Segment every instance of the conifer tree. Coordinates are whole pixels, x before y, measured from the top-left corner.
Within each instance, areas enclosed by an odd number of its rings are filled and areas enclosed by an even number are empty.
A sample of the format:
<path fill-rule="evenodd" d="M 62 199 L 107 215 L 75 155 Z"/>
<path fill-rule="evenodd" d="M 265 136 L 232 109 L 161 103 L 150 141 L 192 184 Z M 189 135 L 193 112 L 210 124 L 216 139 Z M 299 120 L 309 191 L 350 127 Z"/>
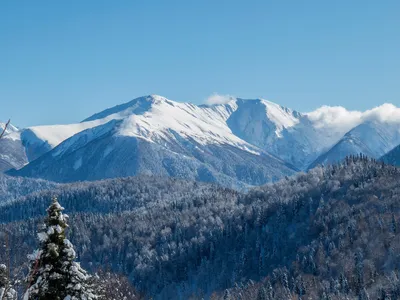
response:
<path fill-rule="evenodd" d="M 223 299 L 226 300 L 230 300 L 231 299 L 231 295 L 229 290 L 227 288 L 224 293 L 224 295 Z"/>
<path fill-rule="evenodd" d="M 364 288 L 363 288 L 360 293 L 359 296 L 359 300 L 369 300 L 370 298 L 368 293 L 366 289 Z"/>
<path fill-rule="evenodd" d="M 258 291 L 257 300 L 267 300 L 267 290 L 263 287 L 261 287 Z"/>
<path fill-rule="evenodd" d="M 79 263 L 75 262 L 76 256 L 73 245 L 65 236 L 65 231 L 68 227 L 67 221 L 68 217 L 62 213 L 63 209 L 58 202 L 55 197 L 47 211 L 48 215 L 45 220 L 42 230 L 37 234 L 40 242 L 40 247 L 29 257 L 31 261 L 30 271 L 27 279 L 29 287 L 24 296 L 24 300 L 91 300 L 99 298 L 93 292 L 90 283 L 90 277 L 85 270 L 80 267 Z"/>
<path fill-rule="evenodd" d="M 0 264 L 0 300 L 15 300 L 17 299 L 17 295 L 16 291 L 12 288 L 7 275 L 7 269 L 5 265 L 4 264 Z"/>

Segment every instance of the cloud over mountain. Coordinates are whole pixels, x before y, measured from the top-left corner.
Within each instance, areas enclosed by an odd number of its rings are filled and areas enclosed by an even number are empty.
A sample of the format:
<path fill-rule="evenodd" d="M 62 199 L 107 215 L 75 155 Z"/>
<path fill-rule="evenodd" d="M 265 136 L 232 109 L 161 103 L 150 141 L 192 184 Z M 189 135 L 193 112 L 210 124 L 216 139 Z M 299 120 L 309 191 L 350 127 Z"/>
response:
<path fill-rule="evenodd" d="M 225 104 L 234 99 L 236 97 L 234 97 L 230 95 L 224 95 L 216 93 L 214 93 L 205 99 L 205 104 L 211 105 L 224 104 Z"/>

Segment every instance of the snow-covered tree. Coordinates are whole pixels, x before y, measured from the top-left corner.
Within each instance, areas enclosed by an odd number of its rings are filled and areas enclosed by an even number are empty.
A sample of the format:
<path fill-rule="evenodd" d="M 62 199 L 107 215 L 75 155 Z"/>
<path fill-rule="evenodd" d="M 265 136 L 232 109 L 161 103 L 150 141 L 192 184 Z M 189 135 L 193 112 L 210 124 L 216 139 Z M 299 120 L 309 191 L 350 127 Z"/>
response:
<path fill-rule="evenodd" d="M 76 256 L 73 245 L 65 236 L 65 231 L 68 227 L 67 221 L 68 216 L 62 213 L 63 209 L 55 197 L 47 210 L 48 214 L 42 229 L 38 234 L 41 247 L 28 257 L 31 262 L 30 271 L 27 279 L 29 287 L 24 296 L 24 300 L 92 300 L 97 298 L 90 283 L 90 277 L 85 270 L 82 269 L 79 263 L 75 262 Z"/>
<path fill-rule="evenodd" d="M 227 288 L 224 293 L 224 295 L 223 299 L 226 300 L 230 300 L 231 299 L 231 295 L 229 290 Z"/>
<path fill-rule="evenodd" d="M 96 275 L 92 277 L 96 285 L 96 290 L 100 296 L 99 295 L 99 299 L 104 300 L 135 300 L 142 299 L 140 293 L 135 290 L 131 284 L 128 278 L 119 274 L 112 273 L 99 270 Z"/>
<path fill-rule="evenodd" d="M 7 269 L 5 265 L 4 264 L 0 264 L 0 300 L 15 300 L 17 299 L 17 295 L 16 291 L 12 288 L 7 275 Z"/>
<path fill-rule="evenodd" d="M 258 292 L 257 299 L 258 300 L 265 300 L 269 299 L 267 297 L 267 290 L 263 287 L 261 287 Z"/>

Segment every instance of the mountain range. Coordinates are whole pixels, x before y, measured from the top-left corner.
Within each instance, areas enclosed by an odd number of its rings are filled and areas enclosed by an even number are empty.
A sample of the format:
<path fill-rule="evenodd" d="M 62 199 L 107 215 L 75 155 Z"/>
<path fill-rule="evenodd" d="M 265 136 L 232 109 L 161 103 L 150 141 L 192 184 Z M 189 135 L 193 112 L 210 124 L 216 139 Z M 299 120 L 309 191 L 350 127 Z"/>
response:
<path fill-rule="evenodd" d="M 21 129 L 12 126 L 0 143 L 0 170 L 12 175 L 40 178 L 58 182 L 69 182 L 131 176 L 140 174 L 166 176 L 218 183 L 228 187 L 241 188 L 273 181 L 320 164 L 330 164 L 341 160 L 348 155 L 362 153 L 374 158 L 379 158 L 400 144 L 400 109 L 388 103 L 365 112 L 348 111 L 341 107 L 324 106 L 312 112 L 301 113 L 263 99 L 248 100 L 232 97 L 226 104 L 198 105 L 176 102 L 155 94 L 138 98 L 95 114 L 76 124 L 64 125 L 38 126 Z"/>

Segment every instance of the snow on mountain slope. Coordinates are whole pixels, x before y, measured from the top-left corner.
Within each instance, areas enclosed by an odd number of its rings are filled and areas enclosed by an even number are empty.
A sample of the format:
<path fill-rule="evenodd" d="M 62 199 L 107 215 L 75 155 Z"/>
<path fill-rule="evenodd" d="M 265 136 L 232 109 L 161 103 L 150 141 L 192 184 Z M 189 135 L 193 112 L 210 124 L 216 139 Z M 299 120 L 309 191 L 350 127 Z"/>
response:
<path fill-rule="evenodd" d="M 271 181 L 293 173 L 294 169 L 284 162 L 234 135 L 225 121 L 236 108 L 233 103 L 224 107 L 201 107 L 187 103 L 178 103 L 155 95 L 139 98 L 130 102 L 129 105 L 121 105 L 104 111 L 89 118 L 81 124 L 92 123 L 103 123 L 101 125 L 84 130 L 63 142 L 53 150 L 15 173 L 20 175 L 38 177 L 59 181 L 87 180 L 140 174 L 140 173 L 172 176 L 218 182 L 225 185 L 239 187 Z M 106 124 L 103 120 L 110 120 Z"/>
<path fill-rule="evenodd" d="M 371 119 L 375 118 L 381 121 L 386 120 L 392 124 L 400 124 L 400 110 L 394 106 L 390 104 L 384 104 L 385 110 L 381 109 L 381 110 L 376 109 L 369 112 L 368 118 Z M 398 166 L 400 165 L 400 145 L 396 145 L 391 149 L 379 159 L 385 162 L 391 164 Z M 395 142 L 391 143 L 394 144 Z"/>
<path fill-rule="evenodd" d="M 128 102 L 105 110 L 99 113 L 97 113 L 86 119 L 82 121 L 82 123 L 108 118 L 111 116 L 117 117 L 118 115 L 121 117 L 127 116 L 131 114 L 135 114 L 138 115 L 142 114 L 150 109 L 153 101 L 157 98 L 162 99 L 163 97 L 155 95 L 151 96 L 145 96 L 134 99 Z"/>
<path fill-rule="evenodd" d="M 77 124 L 32 127 L 8 134 L 4 140 L 0 142 L 0 148 L 8 141 L 9 145 L 4 145 L 16 153 L 22 152 L 16 165 L 20 167 L 31 161 L 20 173 L 26 175 L 68 182 L 72 178 L 88 179 L 92 178 L 99 179 L 103 176 L 132 175 L 142 172 L 156 174 L 183 174 L 192 178 L 197 178 L 193 174 L 203 166 L 216 181 L 234 182 L 239 185 L 253 184 L 264 180 L 275 179 L 296 169 L 307 169 L 311 164 L 337 161 L 349 154 L 361 152 L 371 156 L 378 157 L 396 145 L 398 139 L 397 131 L 400 126 L 400 109 L 388 103 L 365 112 L 349 111 L 341 107 L 332 107 L 324 106 L 312 112 L 300 113 L 263 99 L 247 100 L 231 97 L 220 104 L 196 106 L 190 103 L 178 103 L 157 95 L 137 98 L 127 103 L 110 108 L 94 115 Z M 247 179 L 239 179 L 240 174 L 232 169 L 243 170 L 244 157 L 250 160 Z M 90 158 L 90 166 L 96 166 L 96 174 L 82 171 Z M 130 154 L 137 160 L 127 169 L 122 160 L 131 160 Z M 51 163 L 57 166 L 64 175 L 56 174 L 58 170 L 47 171 Z M 237 161 L 222 154 L 222 149 L 231 149 L 226 153 L 231 153 Z M 93 147 L 102 144 L 105 139 L 109 140 L 109 145 L 104 145 L 105 149 Z M 259 163 L 270 165 L 262 165 L 259 173 L 255 172 Z M 116 149 L 127 144 L 131 149 Z M 113 157 L 113 162 L 102 161 L 106 158 Z M 100 169 L 106 167 L 105 162 L 113 171 Z M 109 155 L 118 152 L 121 157 Z M 176 167 L 183 172 L 172 171 Z M 82 153 L 83 157 L 78 157 L 76 153 Z M 183 166 L 181 161 L 186 161 L 187 165 Z M 96 153 L 90 153 L 86 150 L 96 151 Z"/>
<path fill-rule="evenodd" d="M 17 144 L 13 142 L 9 142 L 5 137 L 18 131 L 18 129 L 10 123 L 5 132 L 5 136 L 0 140 L 0 172 L 10 169 L 16 166 L 22 167 L 25 163 L 24 157 L 22 149 L 19 148 Z M 0 122 L 0 132 L 3 131 L 6 124 Z"/>
<path fill-rule="evenodd" d="M 171 131 L 178 132 L 184 139 L 189 137 L 204 145 L 212 143 L 228 144 L 253 153 L 268 152 L 300 169 L 304 169 L 321 154 L 337 142 L 351 128 L 352 123 L 329 121 L 329 116 L 336 118 L 338 109 L 324 107 L 314 112 L 307 114 L 302 114 L 263 99 L 249 100 L 234 98 L 224 104 L 198 106 L 188 103 L 180 103 L 169 100 L 161 96 L 152 95 L 138 98 L 127 103 L 110 108 L 94 115 L 77 124 L 31 127 L 9 136 L 15 140 L 21 139 L 27 157 L 24 164 L 37 158 L 72 136 L 87 129 L 102 125 L 112 120 L 124 120 L 119 129 L 118 135 L 140 137 L 156 143 L 160 138 L 167 139 L 171 138 Z"/>
<path fill-rule="evenodd" d="M 58 182 L 70 182 L 80 180 L 94 180 L 108 178 L 132 176 L 143 174 L 149 175 L 168 176 L 210 182 L 215 182 L 228 187 L 243 188 L 249 185 L 258 185 L 266 182 L 275 181 L 287 175 L 292 175 L 294 171 L 290 166 L 275 158 L 264 153 L 257 155 L 230 145 L 214 144 L 202 145 L 191 139 L 187 140 L 176 134 L 175 141 L 171 139 L 163 140 L 158 143 L 134 136 L 121 136 L 111 131 L 90 141 L 83 147 L 77 147 L 73 144 L 74 151 L 62 153 L 57 152 L 59 146 L 15 173 L 10 174 L 31 177 L 45 178 Z M 53 156 L 53 151 L 59 154 Z"/>
<path fill-rule="evenodd" d="M 111 118 L 105 118 L 87 122 L 73 124 L 59 125 L 51 125 L 35 126 L 29 127 L 5 136 L 5 138 L 16 140 L 21 140 L 23 144 L 40 143 L 46 143 L 51 150 L 65 140 L 78 133 L 84 130 L 98 126 L 104 124 L 113 119 L 117 117 L 115 115 Z M 27 131 L 29 134 L 24 135 Z"/>
<path fill-rule="evenodd" d="M 48 152 L 67 139 L 82 131 L 102 125 L 110 121 L 110 120 L 122 118 L 123 116 L 114 115 L 112 116 L 80 123 L 63 125 L 54 125 L 34 126 L 19 130 L 15 127 L 11 125 L 8 129 L 5 136 L 0 141 L 0 172 L 8 170 L 12 168 L 18 169 Z M 0 123 L 0 128 L 4 128 L 4 124 Z"/>
<path fill-rule="evenodd" d="M 382 161 L 388 164 L 394 165 L 396 166 L 400 166 L 400 145 L 398 145 L 387 153 L 383 155 L 380 159 Z"/>
<path fill-rule="evenodd" d="M 186 137 L 190 137 L 201 143 L 228 143 L 240 147 L 249 151 L 256 151 L 256 147 L 250 145 L 233 134 L 227 125 L 226 120 L 234 108 L 226 109 L 222 109 L 197 106 L 189 103 L 178 103 L 157 95 L 152 95 L 135 99 L 125 104 L 119 105 L 94 115 L 77 124 L 30 127 L 24 130 L 29 130 L 39 140 L 46 142 L 52 149 L 70 137 L 82 131 L 102 125 L 112 120 L 124 120 L 118 133 L 122 136 L 134 136 L 148 139 L 149 140 L 156 139 L 162 136 L 167 139 L 170 135 L 169 131 L 175 131 Z M 11 138 L 16 139 L 22 139 L 16 135 Z"/>
<path fill-rule="evenodd" d="M 249 133 L 249 137 L 258 137 L 263 138 L 265 134 L 269 135 L 273 134 L 277 137 L 282 137 L 282 131 L 288 128 L 290 128 L 296 125 L 300 122 L 299 118 L 301 114 L 278 105 L 269 101 L 260 99 L 251 100 L 235 99 L 234 101 L 236 109 L 227 120 L 231 127 L 238 127 L 236 129 Z M 223 106 L 233 106 L 229 103 Z"/>
<path fill-rule="evenodd" d="M 323 116 L 331 114 L 331 108 L 307 114 L 303 114 L 262 99 L 252 100 L 246 100 L 238 99 L 234 102 L 237 108 L 228 118 L 227 123 L 234 134 L 246 141 L 269 152 L 300 169 L 304 169 L 322 153 L 328 149 L 333 145 L 350 129 L 352 124 L 345 124 L 341 123 L 335 124 L 321 122 L 321 116 Z"/>
<path fill-rule="evenodd" d="M 48 152 L 64 140 L 84 129 L 84 127 L 74 125 L 36 126 L 10 132 L 3 137 L 0 141 L 0 149 L 2 164 L 1 162 L 0 171 L 5 171 L 12 168 L 18 169 Z"/>
<path fill-rule="evenodd" d="M 11 124 L 9 124 L 6 129 L 5 134 L 9 134 L 13 132 L 18 131 L 18 128 Z M 4 132 L 3 131 L 6 125 L 6 123 L 4 123 L 0 122 L 0 132 Z"/>
<path fill-rule="evenodd" d="M 90 122 L 98 122 L 103 123 L 111 119 L 124 120 L 120 127 L 118 134 L 122 136 L 132 136 L 144 138 L 156 142 L 159 138 L 170 139 L 170 131 L 177 132 L 185 138 L 190 137 L 202 145 L 214 143 L 230 144 L 243 150 L 258 153 L 263 150 L 276 156 L 301 169 L 306 167 L 324 151 L 330 148 L 351 127 L 342 125 L 339 129 L 327 131 L 328 125 L 323 126 L 310 117 L 268 101 L 260 99 L 248 100 L 232 98 L 227 104 L 197 106 L 189 103 L 178 103 L 157 95 L 152 95 L 138 98 L 124 104 L 116 106 L 94 115 L 83 121 L 81 125 Z M 328 124 L 331 128 L 335 126 Z"/>
<path fill-rule="evenodd" d="M 369 119 L 367 117 L 367 120 L 350 131 L 334 146 L 328 151 L 322 155 L 314 162 L 309 166 L 311 168 L 319 164 L 330 164 L 338 162 L 344 159 L 347 155 L 351 155 L 363 153 L 363 154 L 373 158 L 379 158 L 400 143 L 400 120 L 395 122 L 388 121 L 380 122 L 375 118 Z"/>

